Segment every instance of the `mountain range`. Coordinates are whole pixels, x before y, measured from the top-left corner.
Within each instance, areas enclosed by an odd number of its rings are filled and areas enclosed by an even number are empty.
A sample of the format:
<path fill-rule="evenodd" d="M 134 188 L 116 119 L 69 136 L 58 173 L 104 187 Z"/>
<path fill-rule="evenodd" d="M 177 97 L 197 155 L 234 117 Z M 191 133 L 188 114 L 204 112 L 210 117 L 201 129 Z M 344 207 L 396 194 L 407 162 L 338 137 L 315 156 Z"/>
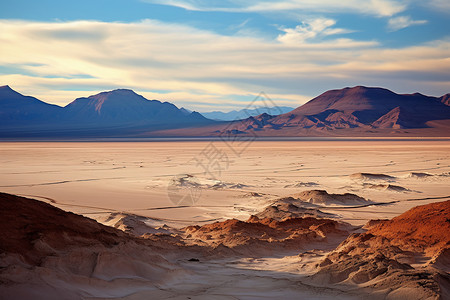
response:
<path fill-rule="evenodd" d="M 139 135 L 149 130 L 175 128 L 182 128 L 209 124 L 213 122 L 195 111 L 187 113 L 168 102 L 161 102 L 157 100 L 149 100 L 131 90 L 121 89 L 101 93 L 85 98 L 78 98 L 64 107 L 48 104 L 33 97 L 24 96 L 7 86 L 1 86 L 0 91 L 0 136 L 7 137 L 39 137 L 43 136 L 58 137 L 86 137 Z"/>
<path fill-rule="evenodd" d="M 283 107 L 286 112 L 278 115 L 271 115 L 266 112 L 235 121 L 213 121 L 198 113 L 185 108 L 178 108 L 173 104 L 156 100 L 148 100 L 129 89 L 119 89 L 101 93 L 85 98 L 79 98 L 64 107 L 49 104 L 32 97 L 24 96 L 5 85 L 0 90 L 0 137 L 16 138 L 25 137 L 125 137 L 180 136 L 252 135 L 271 136 L 342 136 L 391 135 L 450 136 L 450 93 L 438 98 L 419 94 L 397 94 L 387 89 L 361 86 L 328 91 L 293 110 Z M 248 110 L 244 113 L 251 115 L 263 110 Z M 229 113 L 239 119 L 239 110 Z M 222 117 L 228 115 L 221 112 Z"/>
<path fill-rule="evenodd" d="M 205 117 L 213 120 L 226 121 L 232 121 L 244 119 L 248 118 L 252 116 L 256 116 L 264 113 L 269 114 L 276 115 L 289 112 L 295 109 L 293 107 L 281 106 L 275 107 L 260 107 L 253 109 L 249 109 L 233 110 L 229 112 L 214 111 L 208 112 L 202 112 L 201 114 Z"/>
<path fill-rule="evenodd" d="M 265 114 L 249 118 L 234 128 L 241 131 L 281 130 L 291 128 L 329 130 L 355 128 L 377 129 L 390 128 L 394 129 L 421 128 L 428 127 L 427 122 L 435 120 L 450 120 L 449 93 L 439 98 L 426 96 L 419 93 L 400 95 L 386 89 L 357 86 L 357 87 L 328 91 L 290 112 L 276 116 Z"/>
<path fill-rule="evenodd" d="M 188 135 L 213 135 L 220 136 L 239 135 L 262 136 L 397 136 L 450 136 L 450 108 L 449 104 L 450 93 L 440 97 L 425 96 L 419 93 L 409 94 L 397 94 L 387 89 L 371 87 L 356 86 L 356 87 L 328 91 L 313 99 L 301 106 L 289 112 L 275 116 L 265 113 L 242 120 L 229 123 L 186 130 L 170 131 L 161 132 L 161 134 Z"/>

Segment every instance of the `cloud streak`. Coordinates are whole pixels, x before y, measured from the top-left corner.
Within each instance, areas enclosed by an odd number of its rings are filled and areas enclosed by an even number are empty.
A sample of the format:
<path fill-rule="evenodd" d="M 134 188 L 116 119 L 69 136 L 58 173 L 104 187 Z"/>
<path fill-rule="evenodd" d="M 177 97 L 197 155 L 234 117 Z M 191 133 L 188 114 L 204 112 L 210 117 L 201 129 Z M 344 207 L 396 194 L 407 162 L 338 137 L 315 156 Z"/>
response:
<path fill-rule="evenodd" d="M 332 0 L 282 0 L 274 1 L 246 0 L 242 1 L 232 0 L 217 1 L 197 0 L 172 0 L 168 1 L 158 0 L 142 0 L 145 2 L 179 7 L 187 10 L 198 11 L 212 11 L 235 12 L 258 12 L 293 11 L 291 10 L 314 12 L 312 13 L 345 12 L 361 13 L 369 15 L 384 16 L 391 16 L 396 14 L 405 10 L 407 6 L 406 1 L 392 0 L 368 0 L 364 1 L 354 0 L 342 0 L 338 1 Z"/>
<path fill-rule="evenodd" d="M 388 29 L 392 31 L 395 31 L 403 29 L 411 26 L 418 25 L 422 25 L 428 23 L 428 21 L 426 20 L 414 20 L 410 18 L 412 17 L 406 16 L 400 16 L 389 19 L 388 24 Z"/>

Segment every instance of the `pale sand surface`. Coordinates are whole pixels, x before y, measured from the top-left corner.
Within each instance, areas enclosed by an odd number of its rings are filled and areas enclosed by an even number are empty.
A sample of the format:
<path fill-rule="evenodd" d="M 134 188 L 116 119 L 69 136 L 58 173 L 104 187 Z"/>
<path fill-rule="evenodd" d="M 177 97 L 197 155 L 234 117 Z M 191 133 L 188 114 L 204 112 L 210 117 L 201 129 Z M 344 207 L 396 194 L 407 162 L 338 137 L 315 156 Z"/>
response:
<path fill-rule="evenodd" d="M 208 165 L 208 159 L 201 153 L 210 146 L 210 142 L 128 142 L 124 143 L 96 142 L 0 143 L 0 191 L 35 197 L 67 210 L 97 218 L 109 212 L 122 211 L 158 219 L 173 226 L 184 226 L 188 224 L 233 218 L 244 220 L 261 210 L 274 199 L 313 189 L 321 189 L 331 193 L 353 193 L 376 202 L 401 201 L 387 206 L 373 206 L 361 208 L 338 208 L 328 207 L 321 210 L 337 214 L 345 221 L 358 225 L 375 218 L 391 218 L 415 206 L 435 201 L 442 201 L 442 197 L 450 196 L 450 140 L 434 141 L 255 141 L 243 147 L 235 147 L 234 150 L 243 152 L 238 156 L 225 142 L 213 141 L 214 147 L 227 155 L 228 161 L 211 160 L 210 174 L 205 174 L 205 169 L 197 163 L 196 158 Z M 168 197 L 168 188 L 172 179 L 181 174 L 191 174 L 195 183 L 202 185 L 199 197 L 192 198 L 197 201 L 193 206 L 181 208 L 153 209 L 177 206 Z M 389 180 L 363 180 L 348 176 L 359 172 L 385 174 L 395 177 Z M 406 191 L 386 190 L 386 184 L 403 187 Z M 410 177 L 411 172 L 427 173 L 434 176 Z M 179 191 L 180 194 L 192 192 L 191 188 L 187 187 Z M 216 183 L 227 185 L 216 188 L 210 188 Z M 249 192 L 259 193 L 261 197 L 251 196 Z M 310 183 L 302 187 L 300 183 Z"/>
<path fill-rule="evenodd" d="M 369 219 L 392 218 L 415 206 L 444 200 L 450 198 L 450 140 L 436 141 L 263 141 L 252 142 L 239 156 L 223 142 L 215 141 L 213 145 L 228 155 L 228 166 L 221 164 L 223 171 L 206 175 L 203 168 L 195 163 L 195 159 L 203 159 L 202 152 L 210 142 L 130 142 L 122 143 L 102 142 L 0 143 L 0 191 L 32 197 L 48 202 L 65 210 L 72 211 L 105 222 L 111 212 L 124 212 L 149 217 L 148 224 L 152 226 L 168 225 L 178 227 L 234 218 L 245 220 L 251 215 L 259 212 L 276 199 L 313 189 L 325 190 L 329 193 L 353 193 L 374 202 L 400 201 L 389 205 L 361 207 L 338 207 L 330 205 L 321 207 L 321 211 L 336 214 L 337 218 L 355 225 L 364 225 Z M 179 261 L 180 266 L 190 275 L 178 276 L 157 286 L 136 281 L 115 285 L 116 290 L 108 287 L 108 298 L 135 299 L 157 298 L 162 299 L 224 299 L 334 299 L 377 299 L 377 295 L 345 286 L 317 286 L 306 279 L 314 270 L 313 266 L 340 242 L 330 242 L 321 250 L 306 249 L 304 254 L 293 253 L 283 257 L 233 258 L 196 262 Z M 169 199 L 168 190 L 173 191 L 170 182 L 181 174 L 190 174 L 181 178 L 202 186 L 201 194 L 193 206 L 179 208 Z M 354 173 L 373 173 L 393 176 L 387 179 L 362 178 Z M 403 191 L 384 189 L 388 184 L 403 187 Z M 190 193 L 192 188 L 184 187 L 179 193 Z M 100 289 L 97 294 L 100 299 L 106 293 Z M 412 176 L 412 172 L 431 175 Z M 211 188 L 216 183 L 220 188 Z"/>

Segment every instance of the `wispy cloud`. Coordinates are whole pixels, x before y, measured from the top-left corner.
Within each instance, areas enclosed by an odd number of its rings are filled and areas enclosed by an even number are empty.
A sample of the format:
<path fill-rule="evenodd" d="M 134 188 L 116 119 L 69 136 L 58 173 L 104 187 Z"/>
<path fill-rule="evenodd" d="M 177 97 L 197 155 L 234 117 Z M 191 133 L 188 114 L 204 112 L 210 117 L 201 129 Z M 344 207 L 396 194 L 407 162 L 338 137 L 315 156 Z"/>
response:
<path fill-rule="evenodd" d="M 446 0 L 429 0 L 431 1 L 427 1 L 425 5 L 429 5 L 433 8 L 438 10 L 441 12 L 450 13 L 450 1 Z"/>
<path fill-rule="evenodd" d="M 321 37 L 340 34 L 344 34 L 353 32 L 354 31 L 340 28 L 332 28 L 336 23 L 336 21 L 332 19 L 322 18 L 317 18 L 310 21 L 304 22 L 294 28 L 281 28 L 279 29 L 285 33 L 279 35 L 277 39 L 282 43 L 291 44 L 303 44 L 305 41 L 315 39 Z"/>
<path fill-rule="evenodd" d="M 418 25 L 422 25 L 428 23 L 428 21 L 426 20 L 413 20 L 411 17 L 407 16 L 400 16 L 389 19 L 388 24 L 388 29 L 392 31 L 395 31 L 403 29 L 411 26 Z"/>
<path fill-rule="evenodd" d="M 385 49 L 378 42 L 347 39 L 319 39 L 320 35 L 335 35 L 334 20 L 322 19 L 302 26 L 283 31 L 278 40 L 252 36 L 228 36 L 187 26 L 150 20 L 131 23 L 112 23 L 92 21 L 58 22 L 0 21 L 0 66 L 8 66 L 9 73 L 0 74 L 0 84 L 9 84 L 23 92 L 33 95 L 50 95 L 42 99 L 65 104 L 77 96 L 85 96 L 97 91 L 122 87 L 135 89 L 150 97 L 174 102 L 180 106 L 205 110 L 208 102 L 226 106 L 230 100 L 236 101 L 234 106 L 238 107 L 241 99 L 235 95 L 250 95 L 263 90 L 270 95 L 276 95 L 285 105 L 298 106 L 302 100 L 314 96 L 327 89 L 360 84 L 386 86 L 400 92 L 419 91 L 426 93 L 430 91 L 448 92 L 450 73 L 450 61 L 448 57 L 450 41 L 446 40 L 398 49 Z"/>
<path fill-rule="evenodd" d="M 280 10 L 284 11 L 293 10 L 305 10 L 313 12 L 325 13 L 327 12 L 331 13 L 346 12 L 361 13 L 370 15 L 385 16 L 391 16 L 405 10 L 407 6 L 399 1 L 393 0 L 370 0 L 366 1 L 350 0 L 343 0 L 339 1 L 329 0 L 320 1 L 308 0 L 283 0 L 279 1 L 252 1 L 257 3 L 243 9 L 251 12 L 252 11 L 267 11 Z"/>
<path fill-rule="evenodd" d="M 304 10 L 311 12 L 317 12 L 321 13 L 326 12 L 353 12 L 379 16 L 391 16 L 396 14 L 405 10 L 407 6 L 406 1 L 394 0 L 367 0 L 363 1 L 357 0 L 323 0 L 319 1 L 315 0 L 260 0 L 245 0 L 241 1 L 233 0 L 214 1 L 202 0 L 141 0 L 145 2 L 174 6 L 189 10 L 204 11 L 244 12 L 268 12 L 281 11 Z"/>

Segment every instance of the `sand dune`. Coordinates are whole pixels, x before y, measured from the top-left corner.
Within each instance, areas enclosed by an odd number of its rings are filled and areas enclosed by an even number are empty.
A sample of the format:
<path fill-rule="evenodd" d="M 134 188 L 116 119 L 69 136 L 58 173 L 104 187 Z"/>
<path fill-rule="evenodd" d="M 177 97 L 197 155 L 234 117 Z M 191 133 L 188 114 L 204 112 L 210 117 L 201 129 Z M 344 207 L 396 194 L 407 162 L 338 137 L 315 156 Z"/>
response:
<path fill-rule="evenodd" d="M 127 233 L 131 234 L 135 236 L 141 236 L 145 234 L 154 234 L 159 233 L 170 234 L 177 230 L 166 225 L 158 226 L 152 226 L 149 224 L 150 218 L 142 216 L 126 213 L 112 213 L 104 217 L 101 217 L 97 220 L 101 223 L 121 230 Z"/>
<path fill-rule="evenodd" d="M 366 173 L 353 173 L 355 174 L 351 174 L 350 177 L 351 179 L 367 181 L 377 180 L 381 180 L 390 181 L 395 180 L 395 177 L 393 176 L 388 175 L 384 174 Z"/>
<path fill-rule="evenodd" d="M 420 172 L 412 172 L 410 173 L 409 173 L 408 177 L 413 178 L 425 178 L 432 177 L 433 175 L 428 173 Z"/>
<path fill-rule="evenodd" d="M 409 251 L 419 251 L 424 252 L 428 255 L 432 255 L 444 247 L 450 245 L 450 224 L 449 220 L 450 212 L 450 200 L 444 202 L 429 204 L 416 207 L 387 222 L 383 222 L 369 230 L 369 234 L 385 237 L 391 241 L 391 243 Z"/>
<path fill-rule="evenodd" d="M 186 272 L 163 257 L 163 253 L 175 248 L 166 242 L 163 246 L 143 239 L 137 239 L 117 229 L 102 225 L 93 220 L 64 211 L 42 202 L 1 193 L 0 197 L 1 217 L 0 229 L 2 233 L 0 237 L 1 262 L 0 279 L 0 293 L 4 299 L 77 299 L 102 296 L 119 297 L 126 296 L 131 290 L 155 290 L 158 283 L 169 281 L 178 276 L 183 276 Z"/>
<path fill-rule="evenodd" d="M 236 196 L 239 198 L 251 198 L 255 197 L 259 198 L 264 196 L 264 194 L 256 192 L 250 192 L 240 195 Z"/>
<path fill-rule="evenodd" d="M 173 177 L 169 183 L 169 186 L 178 187 L 198 188 L 209 189 L 241 189 L 249 186 L 241 183 L 224 182 L 220 180 L 212 178 L 198 177 L 194 175 L 188 174 L 182 174 L 177 176 Z"/>
<path fill-rule="evenodd" d="M 356 228 L 348 224 L 325 218 L 301 217 L 288 217 L 281 220 L 252 216 L 246 221 L 230 220 L 176 230 L 166 227 L 158 229 L 147 225 L 145 217 L 121 213 L 111 214 L 105 221 L 122 230 L 100 224 L 93 220 L 61 210 L 43 202 L 0 193 L 0 229 L 7 234 L 0 236 L 1 263 L 0 276 L 0 294 L 7 299 L 182 299 L 250 299 L 273 298 L 294 299 L 300 297 L 311 299 L 357 299 L 361 297 L 372 299 L 435 299 L 448 297 L 450 279 L 448 275 L 450 228 L 447 218 L 450 213 L 450 201 L 417 207 L 391 220 L 377 220 L 370 222 L 366 233 L 353 233 Z M 144 232 L 143 227 L 156 230 L 144 234 L 139 238 L 132 236 Z M 291 204 L 289 199 L 283 204 Z"/>
<path fill-rule="evenodd" d="M 415 227 L 427 223 L 445 233 L 445 218 L 436 223 L 432 219 L 412 217 L 404 226 L 388 221 L 415 206 L 449 199 L 449 141 L 415 141 L 384 141 L 256 142 L 238 157 L 224 144 L 214 144 L 233 160 L 228 169 L 212 177 L 191 162 L 209 142 L 171 142 L 125 143 L 3 143 L 0 148 L 0 179 L 4 191 L 38 199 L 57 207 L 92 218 L 96 221 L 54 208 L 48 210 L 22 199 L 9 209 L 0 209 L 3 231 L 10 234 L 0 237 L 0 295 L 8 299 L 185 299 L 189 297 L 193 299 L 416 299 L 448 295 L 450 284 L 448 278 L 448 250 L 437 243 L 431 248 L 432 239 Z M 170 197 L 171 191 L 178 195 L 200 189 L 200 196 L 188 205 L 177 205 Z M 385 227 L 371 237 L 365 230 L 374 230 L 384 223 L 403 229 L 388 237 L 391 227 Z M 399 192 L 391 190 L 394 185 L 409 190 Z M 188 234 L 189 225 L 198 228 Z M 418 216 L 436 215 L 431 211 Z M 390 177 L 370 176 L 366 174 L 377 174 Z M 348 174 L 359 174 L 357 180 Z"/>
<path fill-rule="evenodd" d="M 350 206 L 359 205 L 367 205 L 373 203 L 373 202 L 363 198 L 357 195 L 349 193 L 341 194 L 330 194 L 324 190 L 311 190 L 307 191 L 292 195 L 293 197 L 305 202 L 312 204 L 319 205 L 327 206 L 332 205 L 352 205 Z"/>
<path fill-rule="evenodd" d="M 286 197 L 277 200 L 262 211 L 255 215 L 260 218 L 271 218 L 277 220 L 282 220 L 288 218 L 313 217 L 318 218 L 331 218 L 335 216 L 334 214 L 323 212 L 316 208 L 308 208 L 302 207 L 302 204 L 296 199 L 292 197 Z"/>
<path fill-rule="evenodd" d="M 390 299 L 445 299 L 449 297 L 448 291 L 450 280 L 448 273 L 448 265 L 450 241 L 450 224 L 447 219 L 450 214 L 450 201 L 416 207 L 391 220 L 377 222 L 365 233 L 352 235 L 327 256 L 323 261 L 318 264 L 318 272 L 311 277 L 322 282 L 356 284 L 363 288 L 373 289 L 379 296 Z"/>
<path fill-rule="evenodd" d="M 245 255 L 245 257 L 250 257 L 270 255 L 281 255 L 284 253 L 295 251 L 299 252 L 302 249 L 311 249 L 312 244 L 323 243 L 322 247 L 329 247 L 330 239 L 334 239 L 347 236 L 351 226 L 327 219 L 318 219 L 309 217 L 303 218 L 289 218 L 279 221 L 269 218 L 265 218 L 261 219 L 256 216 L 253 216 L 246 221 L 230 220 L 199 226 L 190 226 L 185 228 L 186 235 L 186 239 L 190 242 L 197 245 L 209 245 L 215 248 L 220 247 L 226 247 L 232 249 L 235 255 Z"/>
<path fill-rule="evenodd" d="M 297 183 L 284 186 L 287 187 L 292 187 L 296 188 L 303 187 L 308 187 L 317 186 L 318 184 L 314 182 L 299 182 Z"/>
<path fill-rule="evenodd" d="M 390 184 L 379 184 L 363 183 L 363 187 L 365 188 L 378 190 L 387 191 L 402 192 L 406 192 L 411 191 L 401 186 Z"/>
<path fill-rule="evenodd" d="M 180 299 L 192 294 L 192 299 L 259 298 L 265 296 L 275 297 L 283 295 L 288 299 L 294 299 L 301 295 L 313 299 L 318 288 L 301 284 L 291 286 L 296 275 L 287 275 L 291 278 L 273 276 L 272 272 L 240 270 L 233 266 L 235 257 L 274 254 L 279 254 L 280 246 L 295 252 L 302 248 L 312 248 L 314 241 L 326 249 L 339 242 L 328 240 L 333 237 L 343 240 L 347 234 L 346 229 L 336 221 L 310 218 L 288 219 L 281 221 L 253 217 L 246 222 L 234 220 L 197 227 L 186 227 L 186 233 L 197 236 L 211 244 L 199 246 L 192 237 L 183 239 L 178 235 L 160 233 L 144 234 L 142 238 L 137 238 L 120 230 L 100 224 L 93 220 L 61 210 L 43 202 L 2 193 L 0 199 L 1 229 L 8 234 L 0 236 L 1 247 L 0 294 L 7 299 L 149 299 Z M 324 288 L 321 293 L 325 299 L 336 299 L 336 290 Z M 109 221 L 129 219 L 127 215 L 115 214 Z M 242 285 L 233 284 L 234 288 L 223 283 L 238 278 Z M 283 294 L 276 290 L 276 286 L 287 287 Z M 125 222 L 119 225 L 124 231 L 130 231 Z M 351 295 L 339 292 L 342 296 L 337 299 L 346 299 Z M 230 266 L 223 267 L 223 258 L 230 262 Z M 213 245 L 214 238 L 221 244 Z M 218 269 L 210 274 L 212 268 Z M 261 283 L 265 288 L 258 288 Z M 213 260 L 221 257 L 218 262 Z M 221 293 L 215 292 L 222 288 Z"/>

